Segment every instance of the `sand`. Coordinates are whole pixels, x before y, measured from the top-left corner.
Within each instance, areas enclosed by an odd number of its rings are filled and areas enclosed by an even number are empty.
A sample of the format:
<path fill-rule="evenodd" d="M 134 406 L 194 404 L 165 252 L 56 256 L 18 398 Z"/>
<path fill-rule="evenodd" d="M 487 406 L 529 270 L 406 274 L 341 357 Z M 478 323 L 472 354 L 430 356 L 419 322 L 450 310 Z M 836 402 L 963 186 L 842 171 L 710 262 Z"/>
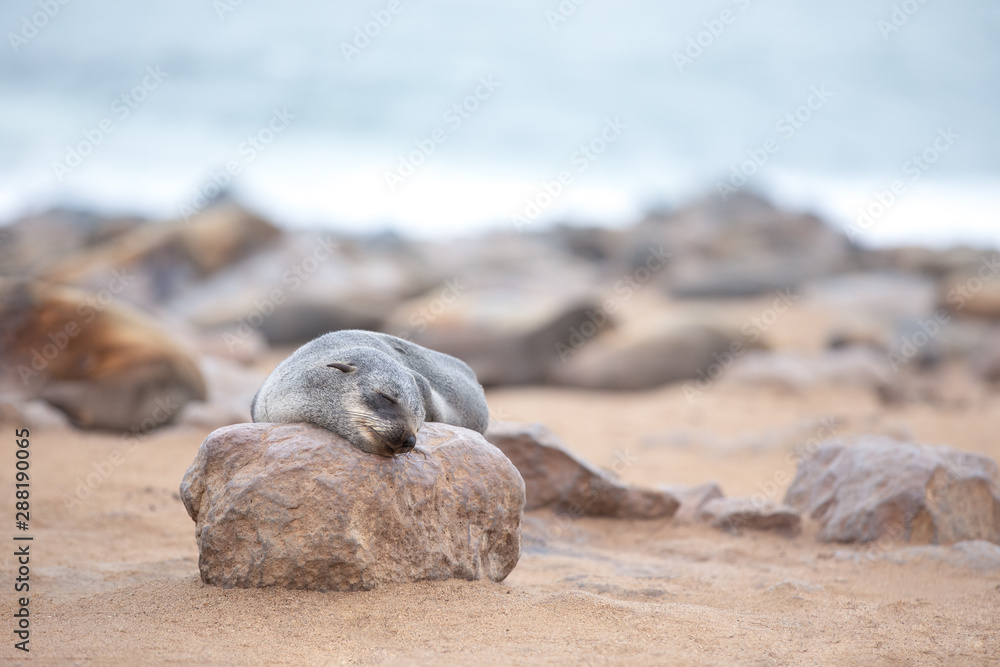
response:
<path fill-rule="evenodd" d="M 575 519 L 534 511 L 525 517 L 522 561 L 504 583 L 451 581 L 396 585 L 357 594 L 273 590 L 222 590 L 199 582 L 194 527 L 178 497 L 178 483 L 207 432 L 188 426 L 163 429 L 133 448 L 114 437 L 59 428 L 32 431 L 31 658 L 13 649 L 13 548 L 3 550 L 3 661 L 12 664 L 474 664 L 1000 664 L 1000 572 L 982 573 L 925 559 L 900 564 L 882 558 L 896 545 L 850 546 L 818 543 L 811 524 L 796 538 L 749 532 L 738 535 L 676 522 Z M 494 417 L 546 423 L 581 455 L 637 484 L 718 482 L 729 496 L 761 493 L 780 501 L 794 471 L 793 450 L 821 434 L 871 432 L 895 434 L 1000 457 L 1000 395 L 969 383 L 957 383 L 953 397 L 933 403 L 887 408 L 865 390 L 818 388 L 800 394 L 719 384 L 692 406 L 678 386 L 645 393 L 615 394 L 549 389 L 507 389 L 488 393 Z M 68 507 L 65 501 L 85 476 L 112 459 L 116 449 L 124 459 L 92 494 Z M 2 488 L 12 489 L 15 424 L 4 424 Z M 3 510 L 13 522 L 13 493 L 4 493 Z"/>

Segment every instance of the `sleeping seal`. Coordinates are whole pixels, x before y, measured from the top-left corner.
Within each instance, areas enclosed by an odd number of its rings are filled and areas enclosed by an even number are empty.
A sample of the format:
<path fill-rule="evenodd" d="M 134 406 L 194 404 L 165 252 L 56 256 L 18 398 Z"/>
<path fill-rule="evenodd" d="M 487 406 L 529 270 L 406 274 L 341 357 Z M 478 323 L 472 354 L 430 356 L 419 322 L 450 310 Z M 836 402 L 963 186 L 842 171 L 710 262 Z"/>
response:
<path fill-rule="evenodd" d="M 470 367 L 455 357 L 428 349 L 394 336 L 362 330 L 344 330 L 325 334 L 302 346 L 277 366 L 258 391 L 250 407 L 253 422 L 310 422 L 338 434 L 363 451 L 384 456 L 391 456 L 412 450 L 416 443 L 415 435 L 425 420 L 463 427 L 483 433 L 488 425 L 488 409 L 483 390 Z"/>

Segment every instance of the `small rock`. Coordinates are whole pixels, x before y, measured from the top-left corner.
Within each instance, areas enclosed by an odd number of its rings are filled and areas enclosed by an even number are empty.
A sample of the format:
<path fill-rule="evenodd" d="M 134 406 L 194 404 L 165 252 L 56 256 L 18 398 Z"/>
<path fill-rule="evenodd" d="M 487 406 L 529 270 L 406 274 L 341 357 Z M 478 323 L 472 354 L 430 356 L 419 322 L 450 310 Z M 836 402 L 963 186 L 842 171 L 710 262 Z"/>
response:
<path fill-rule="evenodd" d="M 853 441 L 837 439 L 822 444 L 813 456 L 800 462 L 796 476 L 785 497 L 786 503 L 821 523 L 820 540 L 841 542 L 867 542 L 884 537 L 918 543 L 946 544 L 962 540 L 981 539 L 1000 542 L 1000 472 L 996 463 L 985 455 L 959 451 L 946 447 L 900 442 L 878 436 L 862 436 Z"/>
<path fill-rule="evenodd" d="M 772 501 L 756 502 L 749 498 L 718 498 L 705 503 L 698 515 L 700 520 L 720 529 L 738 533 L 742 528 L 771 531 L 795 536 L 800 530 L 801 522 L 799 514 L 792 508 Z"/>
<path fill-rule="evenodd" d="M 710 482 L 696 486 L 688 486 L 669 484 L 661 484 L 656 488 L 671 495 L 679 500 L 680 506 L 673 518 L 680 522 L 691 523 L 695 522 L 702 507 L 708 502 L 715 499 L 725 497 L 718 483 Z"/>
<path fill-rule="evenodd" d="M 672 517 L 680 506 L 673 494 L 663 491 L 639 489 L 623 483 L 571 453 L 557 436 L 540 424 L 529 425 L 512 422 L 493 421 L 485 436 L 508 457 L 524 478 L 527 497 L 526 510 L 548 507 L 577 516 L 588 516 L 647 519 Z"/>
<path fill-rule="evenodd" d="M 255 423 L 230 426 L 213 432 L 202 444 L 180 487 L 182 501 L 195 523 L 202 581 L 225 587 L 277 587 L 323 590 L 366 590 L 385 583 L 455 578 L 503 580 L 516 565 L 520 554 L 520 529 L 525 497 L 524 481 L 506 457 L 474 431 L 438 423 L 424 423 L 415 450 L 389 458 L 362 453 L 336 434 L 312 425 Z"/>

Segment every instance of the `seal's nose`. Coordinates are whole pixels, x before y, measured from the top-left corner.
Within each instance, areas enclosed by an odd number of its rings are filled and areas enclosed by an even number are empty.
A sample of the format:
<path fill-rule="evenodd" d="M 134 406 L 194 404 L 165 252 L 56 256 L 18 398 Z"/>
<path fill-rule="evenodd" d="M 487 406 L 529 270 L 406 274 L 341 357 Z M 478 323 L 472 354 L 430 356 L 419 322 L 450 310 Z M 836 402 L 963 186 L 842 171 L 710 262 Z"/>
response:
<path fill-rule="evenodd" d="M 414 448 L 416 443 L 416 439 L 414 435 L 410 435 L 403 443 L 403 449 L 410 449 Z"/>

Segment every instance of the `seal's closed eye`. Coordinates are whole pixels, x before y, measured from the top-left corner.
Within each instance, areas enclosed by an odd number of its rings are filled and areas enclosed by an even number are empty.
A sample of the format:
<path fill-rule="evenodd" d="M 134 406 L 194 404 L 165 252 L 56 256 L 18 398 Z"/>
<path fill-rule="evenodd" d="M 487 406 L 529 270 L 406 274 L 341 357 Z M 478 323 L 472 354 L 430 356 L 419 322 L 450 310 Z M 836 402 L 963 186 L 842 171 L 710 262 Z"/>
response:
<path fill-rule="evenodd" d="M 378 396 L 392 404 L 398 404 L 398 397 L 394 397 L 386 394 L 382 392 L 377 392 Z"/>
<path fill-rule="evenodd" d="M 345 373 L 351 373 L 355 371 L 356 367 L 348 364 L 337 362 L 333 362 L 335 363 L 328 364 L 328 367 L 337 369 Z"/>

